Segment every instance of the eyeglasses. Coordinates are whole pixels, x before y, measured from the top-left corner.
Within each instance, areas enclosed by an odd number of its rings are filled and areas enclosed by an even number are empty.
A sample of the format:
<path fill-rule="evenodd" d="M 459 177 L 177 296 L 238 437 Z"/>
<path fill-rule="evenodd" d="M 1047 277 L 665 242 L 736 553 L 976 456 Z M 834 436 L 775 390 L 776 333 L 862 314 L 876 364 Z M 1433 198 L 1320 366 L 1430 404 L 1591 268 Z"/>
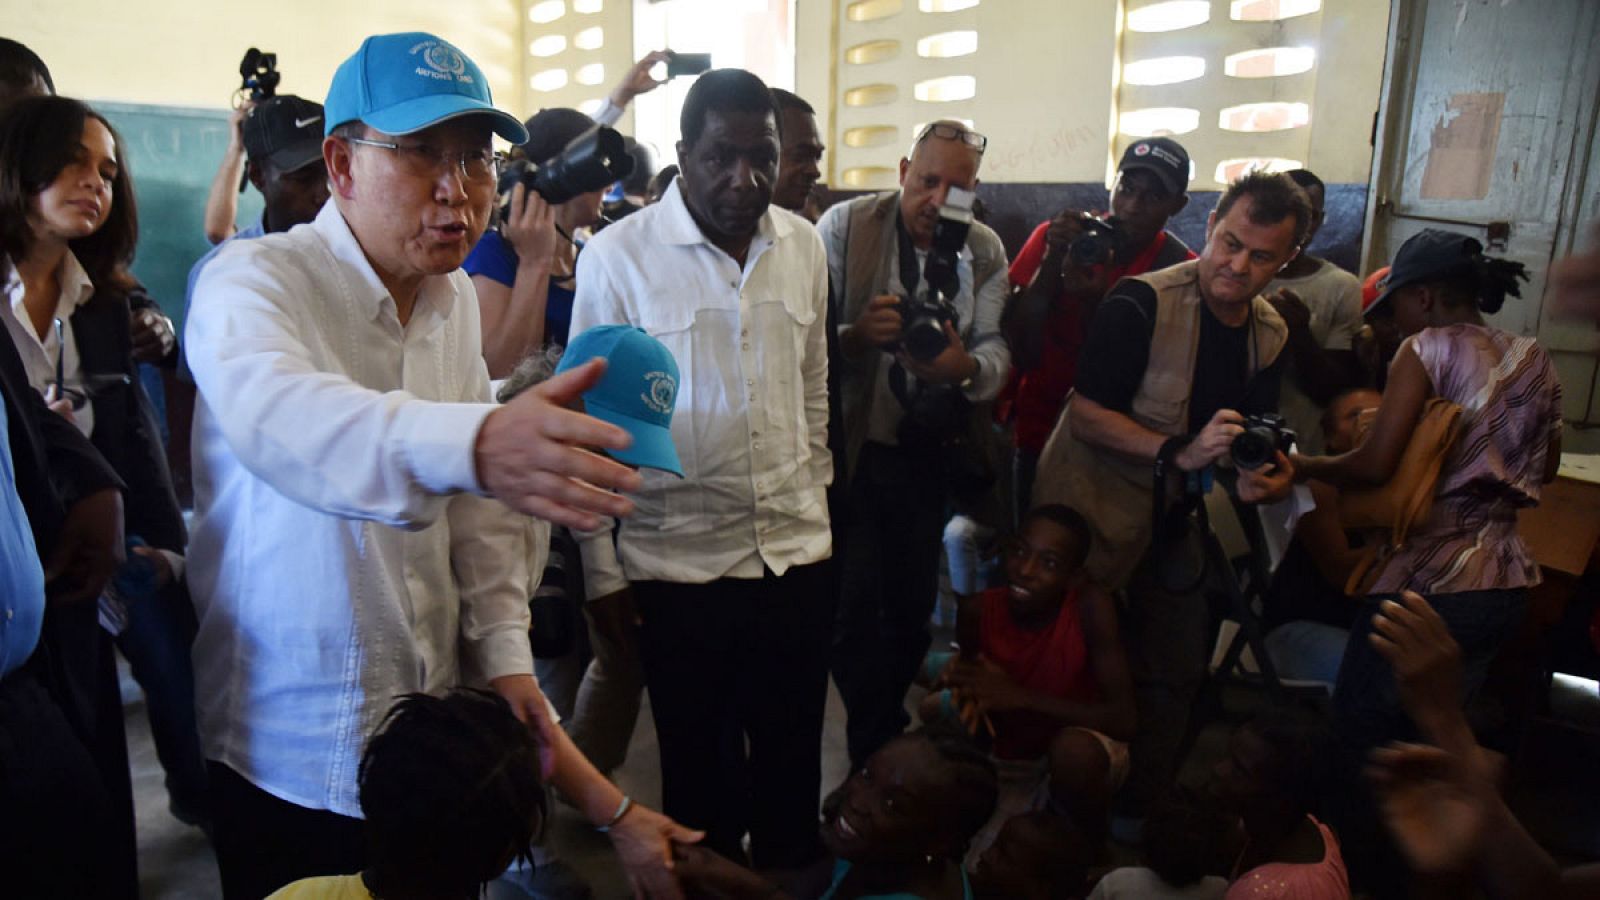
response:
<path fill-rule="evenodd" d="M 488 147 L 454 152 L 441 149 L 428 144 L 401 144 L 347 136 L 345 140 L 351 143 L 393 151 L 408 169 L 419 175 L 431 177 L 443 171 L 459 170 L 468 181 L 486 181 L 496 179 L 502 159 Z"/>
<path fill-rule="evenodd" d="M 919 144 L 931 136 L 947 140 L 958 140 L 975 149 L 980 155 L 986 150 L 987 138 L 983 135 L 974 131 L 955 125 L 944 123 L 931 123 L 922 129 L 914 143 Z"/>

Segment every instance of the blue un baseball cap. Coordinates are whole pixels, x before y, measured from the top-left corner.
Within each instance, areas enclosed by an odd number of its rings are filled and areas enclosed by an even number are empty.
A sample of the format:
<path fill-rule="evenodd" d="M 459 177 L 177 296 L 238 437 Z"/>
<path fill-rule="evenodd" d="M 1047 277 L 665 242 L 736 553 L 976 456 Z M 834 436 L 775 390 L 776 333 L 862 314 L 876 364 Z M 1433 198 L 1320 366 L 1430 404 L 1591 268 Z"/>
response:
<path fill-rule="evenodd" d="M 668 348 L 641 329 L 624 325 L 600 325 L 571 338 L 555 372 L 559 374 L 598 357 L 607 359 L 607 369 L 599 382 L 582 395 L 586 413 L 622 428 L 631 434 L 634 443 L 627 450 L 609 451 L 612 457 L 627 464 L 658 469 L 684 477 L 670 430 L 679 379 L 678 365 Z"/>
<path fill-rule="evenodd" d="M 491 120 L 495 133 L 516 145 L 527 141 L 527 133 L 518 119 L 494 108 L 490 91 L 481 69 L 455 46 L 433 35 L 421 32 L 369 36 L 355 53 L 341 64 L 332 79 L 324 109 L 324 135 L 345 123 L 358 120 L 385 134 L 404 135 L 465 115 L 485 115 Z"/>

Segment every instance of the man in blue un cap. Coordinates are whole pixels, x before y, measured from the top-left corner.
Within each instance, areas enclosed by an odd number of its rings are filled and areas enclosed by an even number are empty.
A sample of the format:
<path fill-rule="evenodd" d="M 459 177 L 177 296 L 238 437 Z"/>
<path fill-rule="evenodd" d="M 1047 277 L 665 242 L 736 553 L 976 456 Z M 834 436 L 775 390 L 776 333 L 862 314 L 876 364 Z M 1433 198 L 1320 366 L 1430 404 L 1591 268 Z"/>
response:
<path fill-rule="evenodd" d="M 358 773 L 361 750 L 398 695 L 484 681 L 541 733 L 546 777 L 612 838 L 640 893 L 675 897 L 668 842 L 699 837 L 630 800 L 594 770 L 557 726 L 534 679 L 528 636 L 529 541 L 546 539 L 521 513 L 582 529 L 633 508 L 618 492 L 638 489 L 639 476 L 626 466 L 583 448 L 620 451 L 632 442 L 625 430 L 565 407 L 601 378 L 603 361 L 575 368 L 500 406 L 492 405 L 474 291 L 460 265 L 488 223 L 496 187 L 495 133 L 514 144 L 527 138 L 518 120 L 494 107 L 482 70 L 457 48 L 432 34 L 371 36 L 337 69 L 325 103 L 323 153 L 332 199 L 308 226 L 225 247 L 201 273 L 188 322 L 189 358 L 199 392 L 194 428 L 196 514 L 188 573 L 200 624 L 194 647 L 198 713 L 216 810 L 214 838 L 226 897 L 259 898 L 300 877 L 360 871 L 368 854 L 360 816 Z"/>

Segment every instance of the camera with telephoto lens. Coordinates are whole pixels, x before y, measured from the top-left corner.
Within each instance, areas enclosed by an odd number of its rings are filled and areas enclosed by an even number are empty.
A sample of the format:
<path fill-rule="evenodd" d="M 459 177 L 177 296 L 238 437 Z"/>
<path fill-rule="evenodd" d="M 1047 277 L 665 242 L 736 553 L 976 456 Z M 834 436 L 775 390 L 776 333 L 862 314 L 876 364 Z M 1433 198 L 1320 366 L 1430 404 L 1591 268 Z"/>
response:
<path fill-rule="evenodd" d="M 940 211 L 924 266 L 923 278 L 929 287 L 924 297 L 903 296 L 896 308 L 902 319 L 901 345 L 912 358 L 920 362 L 928 362 L 939 356 L 950 344 L 943 325 L 946 321 L 959 330 L 959 319 L 952 301 L 960 289 L 958 268 L 959 254 L 964 247 L 974 218 L 972 208 L 976 193 L 952 186 Z"/>
<path fill-rule="evenodd" d="M 612 128 L 598 125 L 573 138 L 556 156 L 542 162 L 519 159 L 507 166 L 500 176 L 497 191 L 505 199 L 502 208 L 502 222 L 508 213 L 510 191 L 520 182 L 530 191 L 536 192 L 550 205 L 559 205 L 581 194 L 605 188 L 628 175 L 633 169 L 634 159 L 627 151 L 623 136 Z"/>
<path fill-rule="evenodd" d="M 1296 434 L 1286 426 L 1285 418 L 1273 412 L 1259 415 L 1247 416 L 1243 424 L 1244 431 L 1232 440 L 1230 447 L 1230 455 L 1235 466 L 1242 470 L 1256 470 L 1273 463 L 1277 452 L 1288 453 L 1296 441 Z"/>
<path fill-rule="evenodd" d="M 1081 221 L 1081 233 L 1067 246 L 1067 255 L 1072 264 L 1079 266 L 1089 266 L 1108 263 L 1124 245 L 1124 236 L 1115 219 L 1110 217 L 1102 218 L 1085 214 Z"/>
<path fill-rule="evenodd" d="M 275 96 L 276 89 L 281 79 L 281 75 L 276 69 L 276 53 L 265 53 L 253 47 L 248 49 L 240 64 L 239 70 L 242 78 L 240 91 L 248 91 L 252 101 L 258 102 Z"/>

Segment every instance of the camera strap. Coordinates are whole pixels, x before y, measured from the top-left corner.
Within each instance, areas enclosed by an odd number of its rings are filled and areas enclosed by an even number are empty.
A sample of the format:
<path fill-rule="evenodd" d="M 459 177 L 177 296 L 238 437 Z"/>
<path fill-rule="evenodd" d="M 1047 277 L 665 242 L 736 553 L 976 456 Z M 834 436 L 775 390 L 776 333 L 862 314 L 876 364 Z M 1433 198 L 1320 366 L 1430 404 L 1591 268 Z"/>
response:
<path fill-rule="evenodd" d="M 895 222 L 897 238 L 897 256 L 901 286 L 904 298 L 914 298 L 921 283 L 921 274 L 917 264 L 916 250 L 897 206 L 895 213 Z M 898 361 L 893 361 L 888 373 L 888 383 L 892 393 L 900 403 L 902 410 L 910 409 L 913 402 L 913 380 Z"/>
<path fill-rule="evenodd" d="M 899 275 L 902 289 L 906 297 L 914 299 L 922 282 L 922 273 L 918 266 L 917 253 L 908 230 L 904 224 L 903 219 L 897 208 L 895 218 L 897 238 Z"/>
<path fill-rule="evenodd" d="M 1206 572 L 1203 561 L 1190 558 L 1180 551 L 1186 546 L 1191 517 L 1197 511 L 1204 517 L 1204 496 L 1211 489 L 1211 469 L 1182 473 L 1180 494 L 1169 507 L 1167 493 L 1169 474 L 1176 469 L 1175 456 L 1195 438 L 1191 435 L 1179 435 L 1167 439 L 1160 448 L 1153 466 L 1151 557 L 1156 561 L 1159 578 L 1166 589 L 1175 593 L 1182 593 L 1197 587 Z"/>

